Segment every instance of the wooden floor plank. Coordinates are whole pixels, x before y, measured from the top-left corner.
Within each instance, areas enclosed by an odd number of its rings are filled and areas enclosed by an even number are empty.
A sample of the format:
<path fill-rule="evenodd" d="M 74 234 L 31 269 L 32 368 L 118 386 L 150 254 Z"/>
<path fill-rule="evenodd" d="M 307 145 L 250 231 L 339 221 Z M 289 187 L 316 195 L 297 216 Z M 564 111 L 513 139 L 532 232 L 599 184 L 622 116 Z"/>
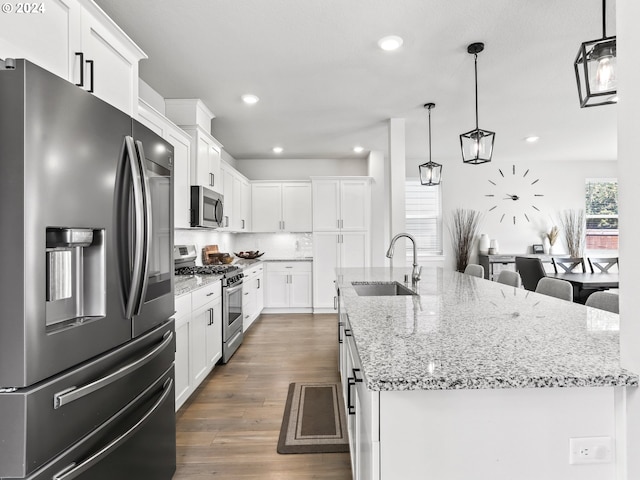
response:
<path fill-rule="evenodd" d="M 287 315 L 261 315 L 245 335 L 244 343 L 227 365 L 218 365 L 177 414 L 177 470 L 173 480 L 239 479 L 290 480 L 351 480 L 350 458 L 348 453 L 324 454 L 278 454 L 276 450 L 289 384 L 293 382 L 338 382 L 336 315 L 287 314 Z"/>

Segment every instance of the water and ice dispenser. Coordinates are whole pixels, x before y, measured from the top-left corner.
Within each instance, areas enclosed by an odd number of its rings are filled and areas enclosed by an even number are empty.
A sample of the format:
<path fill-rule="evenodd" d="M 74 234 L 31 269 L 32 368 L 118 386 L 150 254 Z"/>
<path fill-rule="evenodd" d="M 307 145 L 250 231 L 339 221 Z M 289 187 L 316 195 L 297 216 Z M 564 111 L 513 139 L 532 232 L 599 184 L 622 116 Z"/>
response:
<path fill-rule="evenodd" d="M 84 322 L 96 317 L 104 316 L 106 312 L 106 283 L 105 260 L 104 229 L 73 228 L 67 227 L 49 227 L 46 231 L 46 326 L 63 326 L 62 322 L 75 324 Z"/>

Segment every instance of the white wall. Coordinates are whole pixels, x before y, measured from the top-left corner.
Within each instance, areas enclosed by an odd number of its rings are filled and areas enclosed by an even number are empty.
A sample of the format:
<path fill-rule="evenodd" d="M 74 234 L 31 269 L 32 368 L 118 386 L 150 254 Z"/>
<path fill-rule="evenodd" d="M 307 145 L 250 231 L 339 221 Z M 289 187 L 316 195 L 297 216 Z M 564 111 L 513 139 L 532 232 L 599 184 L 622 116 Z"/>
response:
<path fill-rule="evenodd" d="M 196 262 L 197 265 L 202 265 L 202 248 L 208 245 L 218 245 L 220 253 L 232 253 L 235 249 L 234 244 L 235 240 L 233 234 L 206 229 L 176 229 L 174 235 L 174 245 L 184 245 L 195 244 L 198 255 Z"/>
<path fill-rule="evenodd" d="M 242 173 L 251 180 L 308 180 L 310 176 L 367 176 L 367 159 L 236 159 L 236 169 Z"/>
<path fill-rule="evenodd" d="M 565 209 L 585 209 L 585 178 L 618 178 L 617 162 L 608 160 L 597 162 L 540 161 L 532 163 L 504 162 L 495 161 L 479 165 L 466 165 L 460 160 L 444 163 L 443 168 L 442 194 L 444 223 L 443 242 L 446 266 L 454 268 L 449 228 L 452 211 L 458 208 L 474 209 L 481 212 L 482 218 L 479 233 L 485 233 L 498 241 L 499 252 L 513 254 L 530 252 L 531 245 L 542 243 L 542 233 L 548 231 L 553 224 L 561 227 L 558 214 Z M 407 160 L 407 176 L 417 176 L 418 166 L 424 159 Z M 519 201 L 505 200 L 506 193 L 523 197 Z M 567 252 L 562 235 L 557 242 L 562 252 Z M 505 174 L 504 178 L 499 174 L 498 168 Z M 532 203 L 541 211 L 533 210 Z M 542 194 L 542 197 L 534 197 L 533 194 Z M 517 174 L 512 174 L 514 164 Z M 498 186 L 492 185 L 489 180 L 494 181 Z M 529 184 L 539 178 L 534 185 Z M 496 197 L 486 197 L 493 193 Z M 524 212 L 529 218 L 529 222 L 524 216 Z M 515 214 L 516 224 L 512 223 Z M 505 218 L 500 222 L 503 212 Z M 489 211 L 496 204 L 496 209 Z"/>
<path fill-rule="evenodd" d="M 640 44 L 640 30 L 637 25 L 640 14 L 640 3 L 636 0 L 617 0 L 617 16 L 619 81 L 618 128 L 618 148 L 620 228 L 620 297 L 621 357 L 622 366 L 640 374 L 640 322 L 638 317 L 637 293 L 640 288 L 640 279 L 637 274 L 640 270 L 640 257 L 637 252 L 640 241 L 640 224 L 637 211 L 640 204 L 640 189 L 637 182 L 640 177 L 640 164 L 637 153 L 638 139 L 637 127 L 640 123 L 640 65 L 637 59 L 637 49 Z M 628 472 L 623 472 L 618 478 L 632 480 L 640 478 L 640 395 L 637 388 L 632 388 L 621 398 L 616 412 L 623 431 L 626 427 L 628 460 L 627 464 Z"/>

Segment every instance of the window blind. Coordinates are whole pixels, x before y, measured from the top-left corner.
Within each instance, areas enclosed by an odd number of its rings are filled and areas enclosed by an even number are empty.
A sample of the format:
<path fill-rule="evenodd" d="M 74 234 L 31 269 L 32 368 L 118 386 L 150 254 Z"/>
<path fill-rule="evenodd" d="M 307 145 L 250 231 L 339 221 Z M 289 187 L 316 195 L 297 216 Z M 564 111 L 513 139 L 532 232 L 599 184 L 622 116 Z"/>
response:
<path fill-rule="evenodd" d="M 442 215 L 440 186 L 422 186 L 418 178 L 408 178 L 405 183 L 405 213 L 406 231 L 415 238 L 419 255 L 433 255 L 442 253 Z M 411 242 L 407 242 L 407 257 L 412 259 L 412 247 Z"/>

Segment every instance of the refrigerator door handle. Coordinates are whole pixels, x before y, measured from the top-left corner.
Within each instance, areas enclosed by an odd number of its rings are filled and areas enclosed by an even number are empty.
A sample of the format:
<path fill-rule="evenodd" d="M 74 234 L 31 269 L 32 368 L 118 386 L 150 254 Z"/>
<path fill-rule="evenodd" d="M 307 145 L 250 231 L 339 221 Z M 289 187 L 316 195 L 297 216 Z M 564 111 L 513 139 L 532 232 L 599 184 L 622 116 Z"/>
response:
<path fill-rule="evenodd" d="M 88 395 L 111 384 L 121 378 L 130 374 L 151 361 L 171 343 L 173 338 L 173 332 L 166 332 L 161 343 L 143 356 L 135 361 L 128 364 L 122 367 L 116 371 L 99 379 L 80 387 L 72 387 L 54 394 L 53 398 L 54 410 L 63 406 Z"/>
<path fill-rule="evenodd" d="M 79 464 L 72 463 L 64 469 L 53 476 L 51 480 L 71 480 L 77 477 L 107 456 L 118 448 L 141 428 L 145 425 L 148 420 L 168 398 L 172 391 L 173 379 L 169 377 L 163 386 L 162 394 L 149 410 L 128 430 L 91 455 Z"/>
<path fill-rule="evenodd" d="M 148 176 L 145 160 L 145 156 L 142 142 L 135 141 L 138 161 L 141 174 L 141 180 L 143 189 L 144 209 L 144 251 L 143 270 L 141 276 L 142 283 L 137 307 L 135 313 L 139 315 L 145 297 L 148 284 L 148 279 L 149 259 L 151 255 L 152 237 L 153 230 L 152 225 L 152 209 L 151 192 L 149 184 L 149 174 Z"/>
<path fill-rule="evenodd" d="M 131 136 L 126 136 L 125 139 L 127 158 L 131 171 L 133 188 L 135 221 L 134 252 L 133 267 L 131 275 L 131 284 L 125 310 L 125 318 L 131 320 L 134 314 L 138 313 L 141 296 L 144 262 L 144 246 L 145 230 L 144 219 L 145 217 L 143 183 L 134 141 Z"/>

